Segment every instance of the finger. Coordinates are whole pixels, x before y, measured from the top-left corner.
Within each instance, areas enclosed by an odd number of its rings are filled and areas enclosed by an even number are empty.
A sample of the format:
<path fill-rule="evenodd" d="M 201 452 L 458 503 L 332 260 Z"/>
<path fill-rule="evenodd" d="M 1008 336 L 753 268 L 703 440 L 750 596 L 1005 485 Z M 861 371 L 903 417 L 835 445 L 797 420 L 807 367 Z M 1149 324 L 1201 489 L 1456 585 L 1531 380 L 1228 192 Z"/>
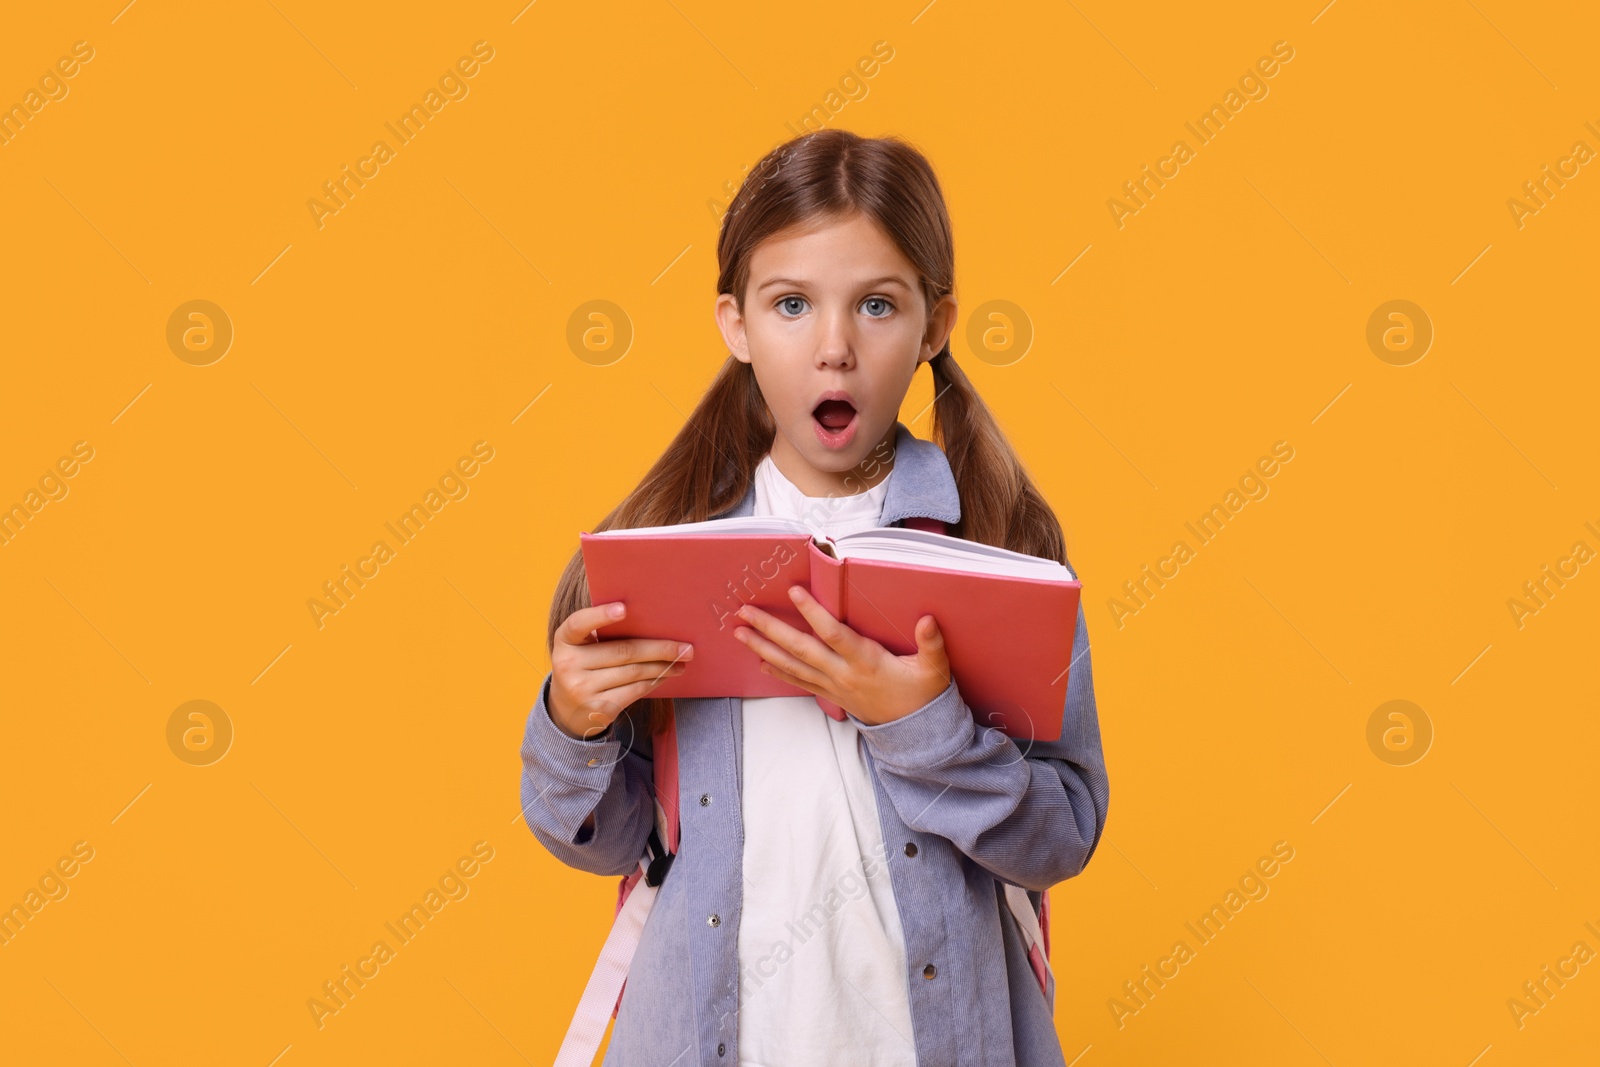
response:
<path fill-rule="evenodd" d="M 558 628 L 554 637 L 555 641 L 578 645 L 588 642 L 592 632 L 617 621 L 625 615 L 612 615 L 609 610 L 614 607 L 624 607 L 619 601 L 614 604 L 601 604 L 579 609 L 568 616 Z"/>
<path fill-rule="evenodd" d="M 765 636 L 769 642 L 790 655 L 791 663 L 783 664 L 795 674 L 795 663 L 802 663 L 813 669 L 833 673 L 844 666 L 843 660 L 830 648 L 816 637 L 801 631 L 778 618 L 747 603 L 735 614 L 758 632 L 754 637 Z"/>
<path fill-rule="evenodd" d="M 609 691 L 605 695 L 606 699 L 620 704 L 624 709 L 636 701 L 653 695 L 653 690 L 663 681 L 681 672 L 682 664 L 677 667 L 660 675 L 637 681 Z"/>
<path fill-rule="evenodd" d="M 919 618 L 914 630 L 914 635 L 917 645 L 916 656 L 937 669 L 948 678 L 949 663 L 943 635 L 934 616 L 925 615 Z"/>
<path fill-rule="evenodd" d="M 782 669 L 790 676 L 805 679 L 807 688 L 824 684 L 828 676 L 821 670 L 749 627 L 741 627 L 735 630 L 735 636 L 760 656 L 768 665 Z M 821 647 L 814 639 L 809 639 Z"/>
<path fill-rule="evenodd" d="M 863 643 L 859 634 L 834 616 L 802 586 L 791 586 L 791 598 L 818 638 L 834 652 L 847 659 L 853 659 L 860 655 Z"/>
<path fill-rule="evenodd" d="M 590 681 L 598 697 L 611 699 L 607 691 L 641 682 L 656 683 L 669 677 L 675 677 L 683 673 L 687 665 L 683 663 L 671 663 L 664 661 L 648 661 L 603 668 L 591 672 Z"/>
<path fill-rule="evenodd" d="M 682 672 L 680 667 L 654 674 L 648 677 L 614 687 L 601 690 L 580 705 L 580 710 L 585 711 L 589 726 L 585 728 L 585 737 L 600 733 L 615 720 L 632 704 L 651 695 L 661 682 Z"/>
<path fill-rule="evenodd" d="M 587 721 L 582 734 L 587 739 L 603 733 L 614 725 L 619 729 L 611 735 L 613 739 L 623 741 L 625 746 L 631 748 L 633 721 L 623 714 L 634 703 L 651 695 L 659 683 L 674 672 L 669 672 L 664 676 L 642 680 L 599 692 L 580 705 L 580 710 Z"/>
<path fill-rule="evenodd" d="M 809 683 L 769 663 L 763 663 L 760 669 L 763 672 L 791 685 L 807 690 L 815 696 L 828 697 L 828 692 L 821 687 Z"/>
<path fill-rule="evenodd" d="M 693 645 L 665 639 L 617 638 L 582 646 L 574 654 L 586 669 L 596 669 L 638 662 L 651 662 L 655 661 L 678 662 L 692 659 Z"/>

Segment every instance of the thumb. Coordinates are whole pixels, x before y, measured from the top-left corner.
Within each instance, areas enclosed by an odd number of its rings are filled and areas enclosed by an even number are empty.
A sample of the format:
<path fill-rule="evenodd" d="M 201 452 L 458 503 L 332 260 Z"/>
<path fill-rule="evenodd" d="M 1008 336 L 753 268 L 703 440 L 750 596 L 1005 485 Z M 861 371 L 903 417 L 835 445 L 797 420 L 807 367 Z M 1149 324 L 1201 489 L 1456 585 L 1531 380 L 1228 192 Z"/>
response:
<path fill-rule="evenodd" d="M 945 655 L 945 645 L 943 635 L 935 618 L 931 614 L 920 618 L 914 632 L 920 654 L 926 655 L 936 663 L 943 663 Z"/>

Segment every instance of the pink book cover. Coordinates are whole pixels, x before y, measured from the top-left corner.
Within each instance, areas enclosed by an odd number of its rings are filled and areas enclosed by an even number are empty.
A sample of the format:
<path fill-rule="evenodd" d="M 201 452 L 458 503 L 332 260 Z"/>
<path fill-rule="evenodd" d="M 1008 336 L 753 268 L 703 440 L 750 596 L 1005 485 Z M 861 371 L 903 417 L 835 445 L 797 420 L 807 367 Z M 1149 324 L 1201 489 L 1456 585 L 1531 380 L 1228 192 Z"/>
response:
<path fill-rule="evenodd" d="M 804 585 L 834 616 L 899 656 L 915 652 L 914 626 L 921 615 L 932 614 L 941 626 L 954 679 L 978 726 L 995 728 L 1019 741 L 1059 739 L 1080 597 L 1080 582 L 991 575 L 916 564 L 857 558 L 837 559 L 809 535 L 720 533 L 608 536 L 582 533 L 580 538 L 592 603 L 625 602 L 627 618 L 599 629 L 601 640 L 640 636 L 689 642 L 696 648 L 682 675 L 661 681 L 649 694 L 658 697 L 761 697 L 811 694 L 757 670 L 763 660 L 734 637 L 739 606 L 747 601 L 806 633 L 813 631 L 786 594 L 790 584 Z M 837 719 L 843 714 L 829 702 L 823 707 Z"/>

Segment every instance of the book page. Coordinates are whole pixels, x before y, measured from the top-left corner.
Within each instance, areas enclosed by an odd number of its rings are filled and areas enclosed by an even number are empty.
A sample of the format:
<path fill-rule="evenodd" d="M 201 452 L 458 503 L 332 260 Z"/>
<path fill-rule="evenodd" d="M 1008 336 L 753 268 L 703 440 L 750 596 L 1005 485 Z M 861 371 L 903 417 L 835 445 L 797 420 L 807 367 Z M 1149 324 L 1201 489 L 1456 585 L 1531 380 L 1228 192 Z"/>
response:
<path fill-rule="evenodd" d="M 839 558 L 861 558 L 977 573 L 1047 580 L 1068 581 L 1075 578 L 1070 569 L 1054 561 L 942 534 L 906 528 L 879 528 L 845 535 L 833 541 Z"/>

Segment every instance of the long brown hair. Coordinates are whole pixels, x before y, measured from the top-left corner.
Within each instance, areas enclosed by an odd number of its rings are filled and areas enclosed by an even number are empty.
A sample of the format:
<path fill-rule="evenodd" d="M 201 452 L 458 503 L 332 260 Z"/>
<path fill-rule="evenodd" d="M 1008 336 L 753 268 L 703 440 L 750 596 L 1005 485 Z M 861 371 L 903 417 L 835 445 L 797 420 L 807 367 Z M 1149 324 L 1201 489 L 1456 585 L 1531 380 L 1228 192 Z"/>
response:
<path fill-rule="evenodd" d="M 844 129 L 825 129 L 795 138 L 768 153 L 745 180 L 723 219 L 718 245 L 718 294 L 732 294 L 742 315 L 752 253 L 762 241 L 795 227 L 862 213 L 878 224 L 918 270 L 928 309 L 954 289 L 953 235 L 942 192 L 932 167 L 918 150 L 897 138 L 864 138 Z M 592 528 L 594 532 L 707 520 L 737 505 L 746 494 L 759 461 L 770 449 L 776 429 L 750 365 L 730 355 L 685 424 L 633 491 Z M 931 437 L 944 451 L 959 491 L 961 519 L 947 530 L 951 535 L 1066 563 L 1063 530 L 967 375 L 958 367 L 947 343 L 930 364 L 935 393 Z M 546 649 L 553 649 L 554 633 L 570 614 L 591 604 L 581 550 L 571 557 L 552 597 Z M 653 734 L 664 725 L 673 705 L 671 698 L 643 698 L 625 710 L 630 717 L 643 712 L 642 733 Z"/>

